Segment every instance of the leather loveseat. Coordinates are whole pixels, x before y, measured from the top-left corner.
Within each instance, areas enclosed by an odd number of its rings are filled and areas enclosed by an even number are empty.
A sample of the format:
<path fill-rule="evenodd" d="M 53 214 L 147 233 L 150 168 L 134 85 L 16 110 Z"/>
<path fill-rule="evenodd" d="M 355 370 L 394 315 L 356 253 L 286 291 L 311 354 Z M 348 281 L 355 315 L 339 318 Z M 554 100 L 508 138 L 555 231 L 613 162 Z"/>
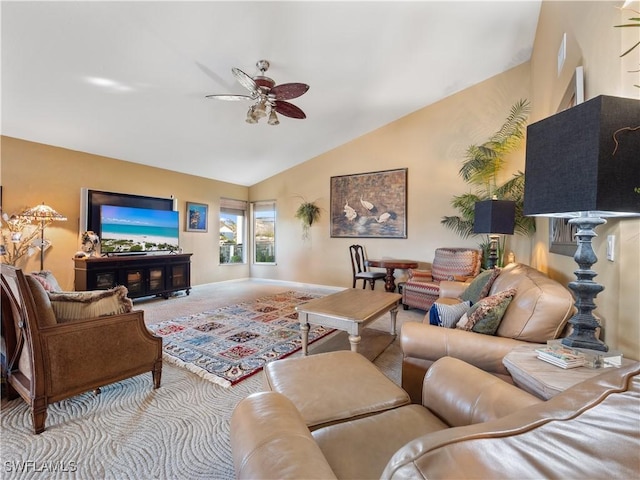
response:
<path fill-rule="evenodd" d="M 607 370 L 601 375 L 573 387 L 547 401 L 543 401 L 494 376 L 456 359 L 447 357 L 435 362 L 425 377 L 421 405 L 406 404 L 362 416 L 360 409 L 341 421 L 310 430 L 303 412 L 313 403 L 324 409 L 324 397 L 335 385 L 315 382 L 313 376 L 308 378 L 304 395 L 293 400 L 276 391 L 255 393 L 239 402 L 232 416 L 230 433 L 233 458 L 237 478 L 287 479 L 372 478 L 414 479 L 419 478 L 628 478 L 637 478 L 640 441 L 638 433 L 640 382 L 640 364 Z M 365 378 L 343 394 L 348 397 L 361 396 L 371 378 Z M 308 363 L 322 368 L 323 358 Z M 351 363 L 343 358 L 344 369 Z M 282 369 L 279 374 L 286 376 L 288 370 Z"/>
<path fill-rule="evenodd" d="M 445 356 L 455 357 L 512 383 L 511 377 L 502 362 L 505 355 L 515 347 L 532 343 L 541 344 L 561 336 L 574 310 L 574 300 L 569 290 L 559 283 L 537 270 L 524 264 L 512 263 L 503 268 L 493 282 L 487 295 L 491 296 L 512 289 L 516 291 L 503 316 L 495 335 L 489 335 L 453 328 L 446 328 L 429 324 L 428 314 L 423 323 L 404 322 L 401 332 L 401 345 L 403 353 L 402 386 L 409 394 L 414 403 L 419 402 L 424 374 L 434 362 Z M 438 303 L 452 304 L 461 301 L 457 298 L 470 286 L 466 283 L 445 281 L 441 283 L 441 291 Z"/>

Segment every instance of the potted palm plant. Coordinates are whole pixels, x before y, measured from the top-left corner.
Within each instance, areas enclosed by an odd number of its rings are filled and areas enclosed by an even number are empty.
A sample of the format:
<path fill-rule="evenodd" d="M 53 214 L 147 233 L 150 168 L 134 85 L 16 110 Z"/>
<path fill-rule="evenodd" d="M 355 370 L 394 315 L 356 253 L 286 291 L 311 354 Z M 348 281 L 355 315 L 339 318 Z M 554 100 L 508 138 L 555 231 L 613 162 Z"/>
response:
<path fill-rule="evenodd" d="M 526 130 L 526 124 L 530 109 L 528 100 L 521 99 L 513 105 L 509 115 L 500 129 L 481 145 L 472 145 L 467 148 L 464 161 L 458 174 L 474 189 L 470 192 L 454 196 L 450 204 L 459 211 L 459 215 L 445 216 L 440 220 L 444 226 L 453 230 L 463 238 L 473 235 L 475 203 L 493 198 L 514 201 L 516 205 L 515 220 L 515 234 L 530 236 L 535 232 L 535 219 L 523 216 L 524 186 L 524 173 L 519 171 L 503 184 L 497 184 L 498 175 L 506 165 L 505 156 L 516 149 L 520 145 Z M 504 264 L 504 238 L 498 249 L 498 267 Z M 489 238 L 479 245 L 485 253 L 482 258 L 488 258 Z"/>

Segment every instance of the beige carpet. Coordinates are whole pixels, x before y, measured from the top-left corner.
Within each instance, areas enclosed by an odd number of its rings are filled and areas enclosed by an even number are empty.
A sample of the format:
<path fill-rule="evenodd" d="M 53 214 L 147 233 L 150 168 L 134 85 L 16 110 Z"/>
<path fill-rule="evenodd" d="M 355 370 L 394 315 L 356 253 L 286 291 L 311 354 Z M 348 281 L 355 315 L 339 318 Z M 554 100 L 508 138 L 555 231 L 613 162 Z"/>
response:
<path fill-rule="evenodd" d="M 233 479 L 234 474 L 229 443 L 229 418 L 236 404 L 244 397 L 262 388 L 262 374 L 255 375 L 229 388 L 220 387 L 178 367 L 164 363 L 161 389 L 153 390 L 150 373 L 104 387 L 100 395 L 86 393 L 49 406 L 45 433 L 33 436 L 28 408 L 22 400 L 3 401 L 1 413 L 0 466 L 2 479 Z M 295 284 L 254 281 L 243 281 L 196 286 L 190 296 L 180 295 L 167 300 L 159 299 L 136 301 L 135 307 L 145 310 L 146 322 L 157 321 L 296 288 L 306 290 L 309 286 Z M 373 362 L 396 383 L 400 382 L 401 355 L 398 337 Z M 424 313 L 418 310 L 398 312 L 398 328 L 406 321 L 421 321 Z M 373 328 L 385 333 L 389 327 L 389 317 L 385 316 L 372 324 Z M 310 354 L 327 342 L 336 340 L 326 338 L 310 346 Z"/>

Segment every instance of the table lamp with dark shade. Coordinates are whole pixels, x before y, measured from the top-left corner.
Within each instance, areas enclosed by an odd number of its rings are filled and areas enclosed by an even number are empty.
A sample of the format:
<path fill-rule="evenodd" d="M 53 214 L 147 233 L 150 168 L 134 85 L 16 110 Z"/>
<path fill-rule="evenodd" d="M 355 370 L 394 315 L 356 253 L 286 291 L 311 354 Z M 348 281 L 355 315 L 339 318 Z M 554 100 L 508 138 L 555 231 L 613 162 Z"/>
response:
<path fill-rule="evenodd" d="M 524 206 L 524 215 L 570 218 L 569 223 L 577 227 L 577 248 L 574 258 L 579 267 L 575 272 L 578 281 L 568 283 L 576 299 L 577 312 L 569 321 L 573 327 L 572 333 L 561 341 L 569 347 L 608 351 L 607 345 L 596 337 L 595 333 L 600 324 L 591 312 L 596 308 L 593 299 L 605 288 L 592 280 L 597 274 L 590 267 L 598 261 L 591 244 L 597 226 L 606 223 L 605 217 L 640 216 L 640 100 L 602 95 L 530 125 L 527 130 Z"/>
<path fill-rule="evenodd" d="M 497 260 L 497 244 L 500 234 L 513 234 L 515 225 L 515 202 L 511 201 L 494 199 L 478 202 L 476 202 L 474 213 L 474 233 L 484 233 L 489 234 L 490 242 L 488 264 L 489 268 L 495 268 Z"/>

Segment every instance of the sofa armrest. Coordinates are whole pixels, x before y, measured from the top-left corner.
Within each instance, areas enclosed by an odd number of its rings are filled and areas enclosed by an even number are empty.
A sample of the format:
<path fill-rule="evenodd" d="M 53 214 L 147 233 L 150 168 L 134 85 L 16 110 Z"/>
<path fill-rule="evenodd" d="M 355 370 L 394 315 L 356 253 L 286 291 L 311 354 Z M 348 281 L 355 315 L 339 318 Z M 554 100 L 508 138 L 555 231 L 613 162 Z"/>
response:
<path fill-rule="evenodd" d="M 513 339 L 481 334 L 476 332 L 445 328 L 431 325 L 427 323 L 405 322 L 402 327 L 400 337 L 403 354 L 402 377 L 402 388 L 409 393 L 412 403 L 420 403 L 424 376 L 434 362 L 443 357 L 448 356 L 460 359 L 511 383 L 511 376 L 502 362 L 503 357 L 514 348 L 521 345 L 531 345 L 531 343 Z"/>
<path fill-rule="evenodd" d="M 461 426 L 484 422 L 499 418 L 531 405 L 541 403 L 540 399 L 494 376 L 456 358 L 444 357 L 434 363 L 428 371 L 423 382 L 422 404 L 450 426 Z"/>
<path fill-rule="evenodd" d="M 232 415 L 230 424 L 231 446 L 236 478 L 310 479 L 336 479 L 335 475 L 306 425 L 301 415 L 289 399 L 277 392 L 261 392 L 250 395 L 238 403 Z"/>
<path fill-rule="evenodd" d="M 504 356 L 517 346 L 530 344 L 522 341 L 452 328 L 447 328 L 416 322 L 405 322 L 401 330 L 401 345 L 404 357 L 411 357 L 434 362 L 442 357 L 449 356 L 460 359 L 490 373 L 495 374 L 510 375 L 501 361 Z"/>
<path fill-rule="evenodd" d="M 441 281 L 439 285 L 440 287 L 440 298 L 450 298 L 455 299 L 459 298 L 462 293 L 468 288 L 469 284 L 470 283 L 458 281 Z"/>
<path fill-rule="evenodd" d="M 473 478 L 636 478 L 638 470 L 638 395 L 640 391 L 640 362 L 624 367 L 614 368 L 570 388 L 549 400 L 527 408 L 493 421 L 432 432 L 408 443 L 394 454 L 382 475 L 382 479 Z M 613 418 L 626 420 L 612 421 Z"/>

